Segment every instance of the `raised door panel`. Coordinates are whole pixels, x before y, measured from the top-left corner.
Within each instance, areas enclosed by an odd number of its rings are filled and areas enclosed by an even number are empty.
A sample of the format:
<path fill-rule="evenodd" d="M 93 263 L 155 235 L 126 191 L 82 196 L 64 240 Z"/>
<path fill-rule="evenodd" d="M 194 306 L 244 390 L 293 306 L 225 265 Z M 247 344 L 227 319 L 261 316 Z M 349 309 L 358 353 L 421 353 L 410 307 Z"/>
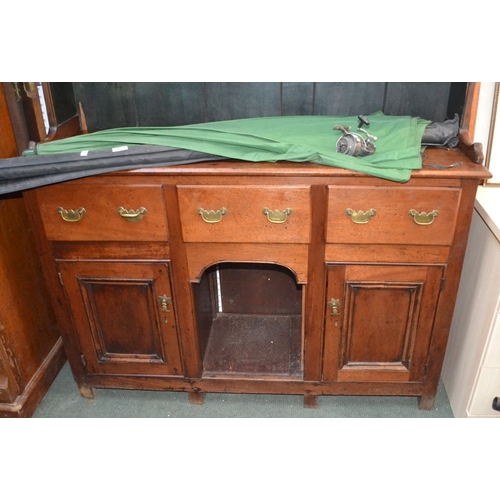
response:
<path fill-rule="evenodd" d="M 86 364 L 88 373 L 118 373 L 164 375 L 182 375 L 174 307 L 167 263 L 134 263 L 88 262 L 61 262 L 58 267 L 67 296 L 83 355 L 82 360 Z"/>
<path fill-rule="evenodd" d="M 324 378 L 328 380 L 351 381 L 416 381 L 424 378 L 427 355 L 443 270 L 440 266 L 344 265 L 329 265 L 328 272 L 324 366 Z"/>

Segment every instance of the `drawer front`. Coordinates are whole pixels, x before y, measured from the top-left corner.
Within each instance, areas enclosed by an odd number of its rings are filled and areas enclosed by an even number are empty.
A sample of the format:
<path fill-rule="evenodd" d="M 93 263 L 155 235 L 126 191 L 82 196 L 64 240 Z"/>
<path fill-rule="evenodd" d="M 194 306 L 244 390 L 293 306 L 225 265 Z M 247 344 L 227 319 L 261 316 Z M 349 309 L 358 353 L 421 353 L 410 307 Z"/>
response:
<path fill-rule="evenodd" d="M 37 192 L 41 214 L 48 240 L 67 241 L 164 241 L 168 238 L 166 214 L 160 186 L 100 186 L 79 184 L 77 185 L 57 185 L 41 188 Z"/>
<path fill-rule="evenodd" d="M 489 342 L 485 356 L 483 366 L 487 367 L 500 369 L 500 311 L 497 311 L 494 316 L 492 323 L 492 328 Z M 500 387 L 499 389 L 499 397 L 500 395 Z"/>
<path fill-rule="evenodd" d="M 450 245 L 453 239 L 461 190 L 457 188 L 413 188 L 397 187 L 393 188 L 377 187 L 345 187 L 329 186 L 329 198 L 327 236 L 327 243 L 382 244 Z"/>
<path fill-rule="evenodd" d="M 500 368 L 494 368 L 482 367 L 475 385 L 470 404 L 467 409 L 467 415 L 471 417 L 495 417 L 500 418 L 500 413 L 492 408 L 492 403 L 494 398 L 499 396 L 500 378 Z"/>
<path fill-rule="evenodd" d="M 183 238 L 185 242 L 278 243 L 308 243 L 310 238 L 310 190 L 308 186 L 178 186 L 179 205 Z"/>

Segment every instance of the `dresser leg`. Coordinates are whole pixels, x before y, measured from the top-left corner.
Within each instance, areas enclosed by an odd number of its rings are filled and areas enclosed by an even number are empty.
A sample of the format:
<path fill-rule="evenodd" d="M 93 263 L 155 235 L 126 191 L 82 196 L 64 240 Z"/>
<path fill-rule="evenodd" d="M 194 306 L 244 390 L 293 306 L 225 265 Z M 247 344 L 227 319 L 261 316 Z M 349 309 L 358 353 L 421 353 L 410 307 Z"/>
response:
<path fill-rule="evenodd" d="M 304 395 L 304 408 L 315 409 L 319 408 L 318 407 L 318 400 L 317 396 L 313 395 Z"/>
<path fill-rule="evenodd" d="M 94 399 L 95 393 L 95 389 L 90 387 L 86 385 L 83 385 L 78 387 L 81 396 L 87 399 Z"/>
<path fill-rule="evenodd" d="M 431 410 L 434 408 L 435 402 L 435 396 L 420 396 L 418 399 L 418 408 L 421 410 Z"/>
<path fill-rule="evenodd" d="M 190 403 L 193 404 L 202 405 L 204 402 L 205 397 L 205 393 L 201 392 L 189 392 L 188 395 Z"/>

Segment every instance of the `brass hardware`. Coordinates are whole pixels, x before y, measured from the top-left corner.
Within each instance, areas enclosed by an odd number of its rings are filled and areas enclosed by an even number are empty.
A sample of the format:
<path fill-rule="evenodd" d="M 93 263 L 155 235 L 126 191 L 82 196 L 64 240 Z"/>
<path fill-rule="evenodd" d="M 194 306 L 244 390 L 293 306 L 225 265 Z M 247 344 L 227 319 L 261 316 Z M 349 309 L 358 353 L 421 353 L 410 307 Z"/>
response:
<path fill-rule="evenodd" d="M 340 306 L 340 300 L 338 299 L 334 299 L 332 298 L 331 300 L 327 302 L 328 307 L 332 310 L 331 315 L 332 316 L 336 316 L 340 315 L 338 309 Z"/>
<path fill-rule="evenodd" d="M 429 213 L 421 212 L 420 213 L 413 209 L 411 209 L 408 213 L 409 216 L 413 218 L 415 223 L 421 225 L 429 225 L 433 223 L 435 218 L 440 214 L 436 209 Z"/>
<path fill-rule="evenodd" d="M 70 209 L 66 210 L 61 207 L 59 207 L 56 211 L 60 214 L 64 221 L 69 222 L 77 222 L 81 220 L 86 212 L 85 208 L 81 207 L 75 210 Z"/>
<path fill-rule="evenodd" d="M 80 357 L 82 365 L 85 368 L 87 365 L 87 361 L 83 353 L 82 355 L 81 353 Z"/>
<path fill-rule="evenodd" d="M 346 211 L 346 215 L 350 217 L 352 222 L 359 224 L 365 224 L 369 222 L 377 213 L 375 209 L 371 209 L 367 212 L 359 211 L 357 212 L 349 208 Z"/>
<path fill-rule="evenodd" d="M 171 298 L 165 294 L 163 295 L 158 297 L 161 307 L 161 310 L 166 313 L 170 312 L 170 308 L 169 310 L 168 307 L 171 303 Z"/>
<path fill-rule="evenodd" d="M 21 92 L 19 88 L 18 82 L 13 82 L 12 85 L 14 90 L 16 103 L 17 102 L 18 102 L 22 99 Z"/>
<path fill-rule="evenodd" d="M 283 211 L 277 210 L 271 210 L 266 207 L 262 208 L 262 213 L 267 216 L 268 220 L 272 223 L 278 224 L 286 222 L 288 216 L 293 213 L 293 209 L 287 208 Z"/>
<path fill-rule="evenodd" d="M 140 207 L 140 208 L 136 210 L 130 209 L 128 210 L 122 207 L 117 207 L 117 211 L 121 217 L 122 217 L 129 222 L 136 222 L 140 221 L 143 217 L 143 216 L 147 214 L 147 210 L 143 207 Z"/>
<path fill-rule="evenodd" d="M 37 86 L 35 82 L 23 82 L 23 87 L 25 91 L 27 96 L 32 99 L 34 99 L 38 97 L 38 91 Z"/>
<path fill-rule="evenodd" d="M 205 210 L 202 208 L 198 208 L 198 213 L 206 223 L 217 223 L 221 221 L 223 216 L 227 215 L 228 212 L 226 208 L 222 208 L 216 211 L 212 210 Z"/>

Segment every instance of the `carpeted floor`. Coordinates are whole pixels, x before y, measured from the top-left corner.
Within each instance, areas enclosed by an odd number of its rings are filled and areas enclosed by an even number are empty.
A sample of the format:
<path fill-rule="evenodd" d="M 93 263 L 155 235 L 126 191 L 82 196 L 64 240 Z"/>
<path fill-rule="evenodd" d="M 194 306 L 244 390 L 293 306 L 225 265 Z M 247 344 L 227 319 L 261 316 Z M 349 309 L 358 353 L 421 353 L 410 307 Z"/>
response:
<path fill-rule="evenodd" d="M 302 396 L 275 395 L 222 394 L 212 393 L 207 394 L 203 405 L 189 404 L 187 393 L 103 389 L 97 391 L 94 401 L 82 398 L 72 377 L 68 363 L 66 363 L 34 414 L 32 418 L 454 418 L 442 381 L 439 385 L 435 408 L 429 411 L 419 411 L 416 397 L 332 396 L 319 397 L 319 409 L 304 409 Z"/>

